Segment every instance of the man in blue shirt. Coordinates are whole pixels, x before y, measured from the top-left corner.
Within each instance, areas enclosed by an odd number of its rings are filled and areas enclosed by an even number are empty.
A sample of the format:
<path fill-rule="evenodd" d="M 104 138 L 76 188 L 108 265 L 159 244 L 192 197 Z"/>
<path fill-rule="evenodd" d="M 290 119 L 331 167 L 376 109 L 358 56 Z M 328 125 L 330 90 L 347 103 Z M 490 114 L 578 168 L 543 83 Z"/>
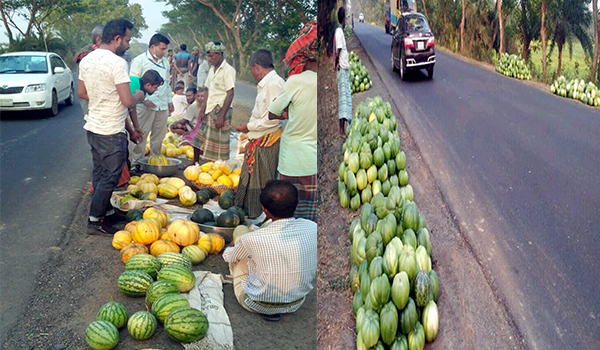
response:
<path fill-rule="evenodd" d="M 189 63 L 191 59 L 190 53 L 186 52 L 187 48 L 186 44 L 182 44 L 180 47 L 181 51 L 175 55 L 175 69 L 177 73 L 176 81 L 182 80 L 185 84 L 186 90 L 189 86 L 191 81 L 189 71 Z"/>

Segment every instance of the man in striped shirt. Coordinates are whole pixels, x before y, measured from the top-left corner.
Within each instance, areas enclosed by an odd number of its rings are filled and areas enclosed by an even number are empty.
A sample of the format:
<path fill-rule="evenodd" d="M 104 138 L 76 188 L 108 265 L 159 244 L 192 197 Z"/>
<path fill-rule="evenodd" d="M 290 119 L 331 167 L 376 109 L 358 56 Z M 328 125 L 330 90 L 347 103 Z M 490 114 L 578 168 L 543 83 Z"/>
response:
<path fill-rule="evenodd" d="M 308 293 L 313 289 L 312 282 L 316 276 L 317 262 L 317 225 L 313 221 L 293 217 L 298 201 L 298 191 L 291 182 L 279 180 L 271 180 L 264 188 L 260 197 L 264 212 L 272 222 L 267 226 L 240 236 L 223 253 L 224 260 L 229 263 L 236 297 L 241 306 L 248 311 L 261 314 L 268 321 L 278 321 L 283 313 L 292 313 L 299 309 Z"/>

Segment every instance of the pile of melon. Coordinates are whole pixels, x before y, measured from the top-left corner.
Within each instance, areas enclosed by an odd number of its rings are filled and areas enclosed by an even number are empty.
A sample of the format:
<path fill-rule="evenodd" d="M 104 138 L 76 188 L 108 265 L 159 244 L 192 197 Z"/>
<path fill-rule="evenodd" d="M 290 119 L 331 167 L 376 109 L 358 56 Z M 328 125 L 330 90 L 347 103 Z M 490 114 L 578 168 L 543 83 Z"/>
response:
<path fill-rule="evenodd" d="M 513 54 L 504 53 L 500 58 L 496 66 L 496 71 L 501 74 L 518 79 L 525 80 L 531 80 L 531 74 L 523 58 Z"/>
<path fill-rule="evenodd" d="M 600 107 L 600 89 L 591 82 L 586 83 L 582 80 L 576 79 L 569 81 L 562 75 L 553 82 L 550 88 L 551 92 L 560 96 L 575 99 L 590 106 Z"/>
<path fill-rule="evenodd" d="M 180 135 L 176 134 L 168 130 L 162 142 L 161 149 L 161 154 L 170 157 L 176 157 L 185 156 L 190 159 L 194 159 L 194 151 L 192 145 L 179 145 L 180 141 Z M 146 141 L 145 152 L 146 155 L 149 155 L 150 151 L 150 133 Z"/>
<path fill-rule="evenodd" d="M 119 199 L 121 205 L 130 200 L 134 200 L 138 199 L 145 200 L 156 200 L 157 196 L 167 199 L 173 199 L 178 198 L 182 206 L 191 206 L 197 203 L 197 199 L 196 194 L 190 187 L 186 185 L 183 179 L 176 177 L 164 177 L 159 179 L 157 175 L 149 173 L 145 173 L 140 176 L 132 176 L 129 182 L 127 189 L 129 193 Z"/>
<path fill-rule="evenodd" d="M 423 349 L 426 342 L 435 341 L 439 327 L 439 317 L 437 305 L 439 293 L 439 280 L 432 264 L 432 246 L 426 221 L 413 199 L 413 189 L 408 183 L 408 175 L 405 170 L 406 158 L 401 150 L 396 121 L 391 112 L 391 107 L 378 96 L 357 106 L 355 118 L 343 148 L 344 160 L 340 165 L 338 188 L 341 205 L 356 210 L 360 208 L 360 217 L 353 220 L 349 228 L 351 268 L 350 279 L 353 295 L 353 311 L 356 317 L 357 349 Z"/>
<path fill-rule="evenodd" d="M 184 171 L 184 175 L 187 180 L 206 186 L 217 186 L 221 185 L 229 187 L 237 187 L 239 183 L 239 179 L 241 172 L 241 168 L 234 162 L 215 161 L 217 162 L 208 162 L 201 165 L 189 165 Z"/>
<path fill-rule="evenodd" d="M 367 68 L 363 65 L 358 55 L 351 51 L 349 54 L 349 77 L 351 88 L 352 94 L 369 90 L 372 84 Z"/>

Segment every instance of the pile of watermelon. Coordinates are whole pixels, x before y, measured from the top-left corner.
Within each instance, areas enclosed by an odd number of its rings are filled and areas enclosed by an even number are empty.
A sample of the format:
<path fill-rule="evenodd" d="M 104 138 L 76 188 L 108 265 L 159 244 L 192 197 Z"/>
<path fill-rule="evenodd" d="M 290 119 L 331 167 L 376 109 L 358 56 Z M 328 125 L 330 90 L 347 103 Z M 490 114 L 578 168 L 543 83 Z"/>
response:
<path fill-rule="evenodd" d="M 552 93 L 564 97 L 572 98 L 594 107 L 600 107 L 600 92 L 599 88 L 595 86 L 595 84 L 591 82 L 585 83 L 584 80 L 574 79 L 569 81 L 563 76 L 559 76 L 553 83 L 550 88 Z"/>
<path fill-rule="evenodd" d="M 349 75 L 352 93 L 356 93 L 365 91 L 370 89 L 372 82 L 369 76 L 368 70 L 366 68 L 362 63 L 358 55 L 352 51 L 349 54 Z"/>
<path fill-rule="evenodd" d="M 350 273 L 351 288 L 353 293 L 353 311 L 356 317 L 357 349 L 423 349 L 425 342 L 433 342 L 439 330 L 439 317 L 437 305 L 439 290 L 439 281 L 431 260 L 432 247 L 425 217 L 419 212 L 405 169 L 405 154 L 401 151 L 396 121 L 389 104 L 382 101 L 380 97 L 374 97 L 357 106 L 351 130 L 343 147 L 345 161 L 340 166 L 338 190 L 342 207 L 349 199 L 352 210 L 360 208 L 360 217 L 353 220 L 349 229 L 352 267 Z"/>
<path fill-rule="evenodd" d="M 181 343 L 188 343 L 196 341 L 204 337 L 208 330 L 208 321 L 202 312 L 190 306 L 188 300 L 179 292 L 186 292 L 193 288 L 195 281 L 195 276 L 192 271 L 192 261 L 182 253 L 166 252 L 156 258 L 149 254 L 136 254 L 127 260 L 125 270 L 118 279 L 118 286 L 120 291 L 128 297 L 145 297 L 150 311 L 138 311 L 129 317 L 129 313 L 125 306 L 112 300 L 100 308 L 97 315 L 97 319 L 88 326 L 85 333 L 87 343 L 94 349 L 113 349 L 119 341 L 119 334 L 118 329 L 126 326 L 131 337 L 138 340 L 146 340 L 155 334 L 159 322 L 163 323 L 165 331 L 170 338 Z"/>
<path fill-rule="evenodd" d="M 516 55 L 512 54 L 504 53 L 500 58 L 496 67 L 497 72 L 506 76 L 515 78 L 523 80 L 531 80 L 531 74 L 524 60 L 520 57 Z"/>

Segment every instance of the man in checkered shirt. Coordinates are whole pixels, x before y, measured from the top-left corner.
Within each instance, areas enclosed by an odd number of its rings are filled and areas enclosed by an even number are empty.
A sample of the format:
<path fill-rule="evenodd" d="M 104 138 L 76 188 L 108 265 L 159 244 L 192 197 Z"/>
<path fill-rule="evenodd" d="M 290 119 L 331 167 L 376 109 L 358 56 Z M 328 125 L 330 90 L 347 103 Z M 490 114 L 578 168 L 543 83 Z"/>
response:
<path fill-rule="evenodd" d="M 261 314 L 267 321 L 278 321 L 283 313 L 291 313 L 299 309 L 308 293 L 313 289 L 312 282 L 316 276 L 317 264 L 317 224 L 309 220 L 293 217 L 298 201 L 298 193 L 296 187 L 288 181 L 273 180 L 267 183 L 260 196 L 260 200 L 267 219 L 273 220 L 269 225 L 238 237 L 231 246 L 226 249 L 223 254 L 224 260 L 229 263 L 236 297 L 241 306 L 251 312 Z"/>

